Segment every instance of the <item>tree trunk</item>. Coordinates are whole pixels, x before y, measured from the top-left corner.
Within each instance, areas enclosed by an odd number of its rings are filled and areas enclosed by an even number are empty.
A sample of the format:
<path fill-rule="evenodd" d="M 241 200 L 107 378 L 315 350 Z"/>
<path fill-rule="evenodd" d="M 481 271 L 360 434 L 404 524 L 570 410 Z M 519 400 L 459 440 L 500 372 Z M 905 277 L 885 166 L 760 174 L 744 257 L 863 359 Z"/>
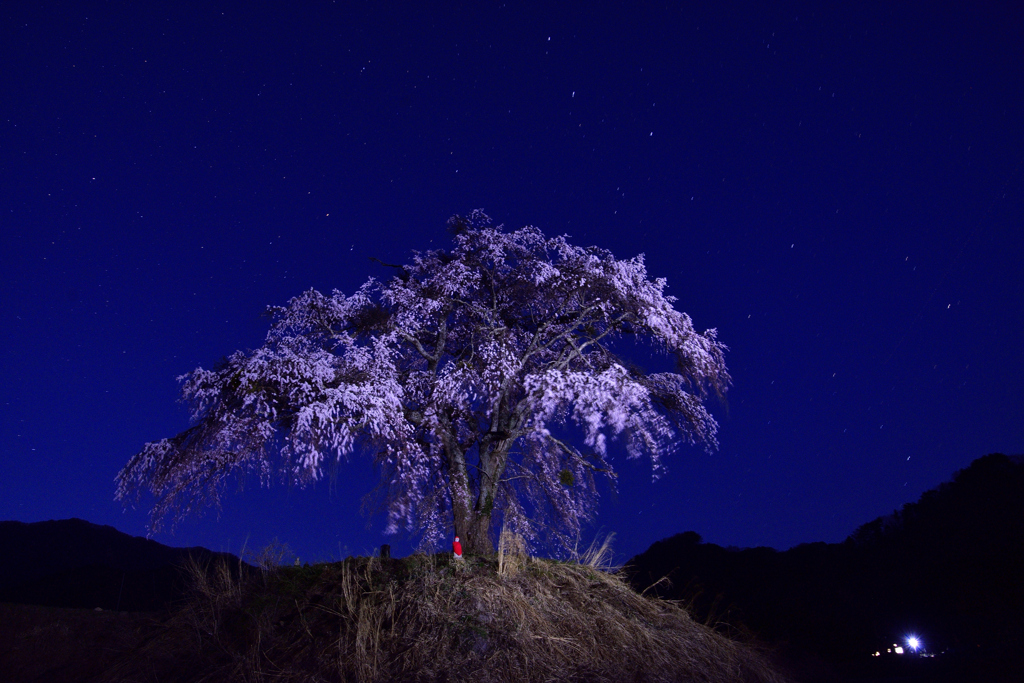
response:
<path fill-rule="evenodd" d="M 494 546 L 490 536 L 491 514 L 489 511 L 485 514 L 483 512 L 473 511 L 471 518 L 467 538 L 467 542 L 465 545 L 467 553 L 477 555 L 492 555 L 494 552 Z"/>
<path fill-rule="evenodd" d="M 483 445 L 480 460 L 478 490 L 474 496 L 465 460 L 465 456 L 456 444 L 456 440 L 448 432 L 447 444 L 450 487 L 455 533 L 460 539 L 465 554 L 494 555 L 494 542 L 490 535 L 494 501 L 496 490 L 495 482 L 503 469 L 507 454 L 508 442 L 502 443 L 500 449 L 489 448 Z M 450 423 L 446 421 L 444 425 L 447 429 Z"/>
<path fill-rule="evenodd" d="M 476 513 L 472 508 L 470 495 L 464 483 L 463 487 L 453 486 L 451 491 L 454 528 L 456 536 L 460 538 L 464 553 L 479 554 L 474 540 L 477 535 Z"/>
<path fill-rule="evenodd" d="M 454 521 L 455 535 L 459 537 L 465 554 L 480 555 L 489 555 L 494 553 L 494 545 L 490 536 L 491 514 L 465 508 L 453 510 L 455 517 Z"/>
<path fill-rule="evenodd" d="M 465 554 L 480 555 L 489 555 L 494 553 L 494 546 L 490 534 L 492 512 L 491 505 L 482 506 L 480 499 L 475 506 L 471 507 L 468 495 L 464 497 L 453 491 L 453 510 L 455 535 L 459 537 Z"/>
<path fill-rule="evenodd" d="M 505 439 L 495 443 L 486 443 L 481 445 L 479 490 L 473 510 L 468 515 L 465 546 L 470 554 L 491 555 L 495 553 L 494 542 L 490 534 L 491 530 L 494 502 L 497 491 L 496 483 L 503 472 L 511 439 Z"/>

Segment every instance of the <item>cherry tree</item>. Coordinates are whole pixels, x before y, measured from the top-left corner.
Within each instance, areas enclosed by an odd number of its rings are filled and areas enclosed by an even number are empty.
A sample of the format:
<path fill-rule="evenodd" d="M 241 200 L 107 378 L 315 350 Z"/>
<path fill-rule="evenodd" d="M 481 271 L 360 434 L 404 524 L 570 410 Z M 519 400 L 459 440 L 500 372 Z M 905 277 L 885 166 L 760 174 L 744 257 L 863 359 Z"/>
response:
<path fill-rule="evenodd" d="M 304 486 L 325 476 L 325 468 L 355 452 L 370 454 L 379 466 L 388 533 L 410 529 L 430 548 L 455 533 L 470 553 L 491 553 L 495 526 L 502 523 L 528 540 L 567 544 L 594 514 L 601 476 L 615 482 L 608 441 L 618 439 L 627 458 L 648 457 L 657 477 L 664 456 L 685 443 L 715 448 L 717 423 L 704 406 L 710 392 L 721 395 L 731 383 L 714 329 L 696 333 L 688 316 L 674 308 L 664 279 L 649 279 L 642 256 L 620 261 L 605 249 L 573 247 L 564 237 L 547 238 L 534 226 L 508 232 L 479 211 L 449 220 L 455 248 L 418 253 L 384 282 L 371 278 L 352 295 L 306 291 L 284 306 L 270 308 L 275 320 L 261 348 L 235 352 L 209 371 L 201 367 L 179 378 L 193 425 L 176 436 L 146 444 L 117 476 L 117 497 L 126 503 L 148 488 L 154 495 L 151 529 L 207 504 L 218 505 L 227 478 L 255 472 L 265 484 L 279 476 Z M 623 347 L 641 343 L 674 360 L 674 372 L 646 372 L 623 359 Z"/>

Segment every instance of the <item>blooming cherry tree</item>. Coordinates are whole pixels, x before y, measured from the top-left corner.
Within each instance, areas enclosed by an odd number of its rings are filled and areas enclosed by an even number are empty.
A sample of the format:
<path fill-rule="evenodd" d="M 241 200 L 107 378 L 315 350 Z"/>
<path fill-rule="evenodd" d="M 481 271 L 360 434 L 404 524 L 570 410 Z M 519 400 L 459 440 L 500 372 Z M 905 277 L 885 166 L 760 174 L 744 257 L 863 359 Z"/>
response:
<path fill-rule="evenodd" d="M 731 383 L 714 329 L 698 334 L 687 315 L 675 309 L 663 279 L 648 279 L 642 256 L 620 261 L 605 249 L 573 247 L 564 237 L 547 238 L 534 226 L 508 232 L 479 211 L 449 220 L 455 249 L 418 253 L 387 282 L 370 279 L 352 295 L 308 291 L 271 311 L 276 318 L 261 348 L 235 353 L 211 370 L 199 368 L 181 378 L 184 399 L 191 407 L 192 426 L 177 436 L 146 444 L 118 475 L 117 497 L 125 502 L 147 488 L 155 495 L 151 526 L 186 514 L 200 504 L 218 504 L 227 477 L 253 471 L 266 483 L 278 475 L 303 485 L 320 479 L 328 465 L 356 451 L 371 454 L 380 468 L 389 533 L 405 528 L 419 534 L 425 546 L 434 547 L 453 534 L 460 536 L 468 553 L 491 553 L 494 527 L 498 522 L 532 540 L 570 541 L 595 511 L 598 477 L 615 477 L 609 456 L 609 439 L 620 439 L 629 458 L 649 457 L 657 476 L 663 456 L 684 442 L 714 448 L 717 423 L 704 407 L 709 391 L 722 394 Z M 623 360 L 615 348 L 625 340 L 647 344 L 674 359 L 675 372 L 646 373 Z"/>

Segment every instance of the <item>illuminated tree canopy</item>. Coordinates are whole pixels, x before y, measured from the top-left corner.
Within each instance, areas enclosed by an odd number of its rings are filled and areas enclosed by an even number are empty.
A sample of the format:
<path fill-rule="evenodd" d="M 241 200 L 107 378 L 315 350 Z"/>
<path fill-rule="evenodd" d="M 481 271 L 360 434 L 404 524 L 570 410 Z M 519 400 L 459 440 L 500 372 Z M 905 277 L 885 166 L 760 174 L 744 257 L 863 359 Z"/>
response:
<path fill-rule="evenodd" d="M 126 502 L 148 489 L 155 495 L 151 528 L 207 504 L 219 504 L 224 483 L 230 476 L 255 472 L 265 484 L 279 476 L 304 486 L 324 476 L 326 467 L 353 453 L 368 453 L 379 466 L 388 533 L 406 529 L 419 536 L 424 547 L 435 547 L 454 532 L 471 554 L 492 552 L 495 526 L 502 523 L 532 541 L 570 542 L 596 511 L 599 476 L 614 481 L 608 439 L 621 439 L 628 458 L 648 457 L 657 476 L 663 457 L 683 442 L 715 448 L 717 424 L 704 406 L 710 392 L 721 395 L 731 383 L 715 330 L 696 333 L 688 316 L 674 308 L 663 279 L 648 279 L 642 256 L 620 261 L 605 249 L 573 247 L 564 237 L 547 238 L 534 226 L 508 232 L 479 211 L 449 220 L 455 248 L 417 253 L 386 282 L 371 278 L 352 295 L 306 291 L 282 307 L 270 308 L 275 319 L 262 347 L 234 353 L 211 370 L 199 368 L 179 378 L 193 425 L 174 437 L 146 444 L 117 476 L 117 497 Z M 673 359 L 675 371 L 647 373 L 627 362 L 615 347 L 625 341 L 647 345 Z"/>

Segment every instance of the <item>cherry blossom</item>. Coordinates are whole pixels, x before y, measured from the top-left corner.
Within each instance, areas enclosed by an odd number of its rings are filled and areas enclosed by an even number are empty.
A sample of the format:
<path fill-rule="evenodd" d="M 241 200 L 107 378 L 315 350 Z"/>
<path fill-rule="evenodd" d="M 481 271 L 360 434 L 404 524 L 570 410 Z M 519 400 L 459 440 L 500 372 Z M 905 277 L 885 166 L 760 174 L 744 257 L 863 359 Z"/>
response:
<path fill-rule="evenodd" d="M 449 220 L 455 248 L 417 253 L 387 281 L 370 279 L 352 295 L 307 291 L 270 311 L 275 319 L 262 347 L 234 354 L 210 370 L 199 368 L 179 378 L 193 425 L 177 436 L 146 444 L 118 475 L 117 497 L 127 503 L 148 488 L 155 496 L 150 528 L 220 500 L 227 478 L 253 472 L 266 484 L 278 476 L 304 486 L 322 478 L 328 466 L 356 452 L 373 456 L 381 474 L 388 532 L 412 531 L 425 547 L 436 547 L 458 534 L 471 554 L 491 552 L 495 527 L 502 523 L 532 543 L 569 544 L 596 511 L 599 478 L 615 479 L 608 442 L 620 439 L 628 458 L 648 457 L 657 477 L 664 457 L 683 443 L 715 448 L 717 424 L 705 407 L 710 392 L 721 396 L 731 383 L 715 330 L 696 332 L 688 315 L 675 309 L 665 279 L 649 279 L 642 256 L 620 261 L 603 248 L 574 246 L 563 237 L 547 238 L 534 226 L 507 232 L 479 211 Z M 674 360 L 675 372 L 646 373 L 629 363 L 615 347 L 625 341 L 644 344 Z"/>

